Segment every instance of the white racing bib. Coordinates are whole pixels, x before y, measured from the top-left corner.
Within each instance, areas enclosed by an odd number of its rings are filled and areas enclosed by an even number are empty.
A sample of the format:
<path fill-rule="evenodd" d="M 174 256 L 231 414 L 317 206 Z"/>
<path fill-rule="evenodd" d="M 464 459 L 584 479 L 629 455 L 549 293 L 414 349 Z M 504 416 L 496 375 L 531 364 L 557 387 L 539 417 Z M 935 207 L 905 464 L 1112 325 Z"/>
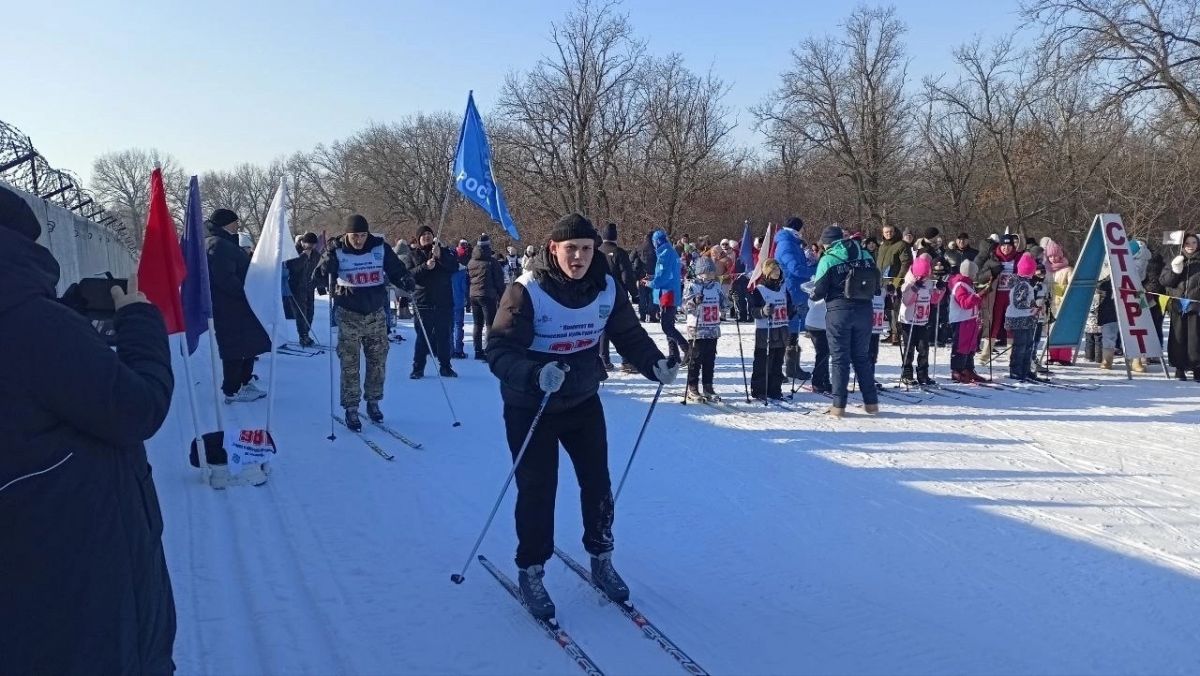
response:
<path fill-rule="evenodd" d="M 788 314 L 786 292 L 782 287 L 778 290 L 773 290 L 764 285 L 760 285 L 755 288 L 761 295 L 767 305 L 772 307 L 772 312 L 769 318 L 756 317 L 755 322 L 756 329 L 770 329 L 782 327 L 788 325 Z"/>
<path fill-rule="evenodd" d="M 336 250 L 338 265 L 337 285 L 345 287 L 369 287 L 383 285 L 386 281 L 383 265 L 384 258 L 383 243 L 369 250 L 361 253 L 350 253 L 344 247 Z"/>
<path fill-rule="evenodd" d="M 719 285 L 712 286 L 703 288 L 699 304 L 697 305 L 695 314 L 688 314 L 686 318 L 686 326 L 693 328 L 705 328 L 720 325 L 720 307 L 721 289 Z"/>
<path fill-rule="evenodd" d="M 885 300 L 883 294 L 878 294 L 872 298 L 873 321 L 872 319 L 872 333 L 878 335 L 883 333 L 887 327 L 887 323 L 885 315 Z"/>
<path fill-rule="evenodd" d="M 590 348 L 598 343 L 614 307 L 616 295 L 616 283 L 610 276 L 605 276 L 605 287 L 590 304 L 576 309 L 568 308 L 560 304 L 542 289 L 530 272 L 526 272 L 515 281 L 524 286 L 530 298 L 534 314 L 534 337 L 529 349 L 538 352 L 554 354 L 570 354 Z"/>

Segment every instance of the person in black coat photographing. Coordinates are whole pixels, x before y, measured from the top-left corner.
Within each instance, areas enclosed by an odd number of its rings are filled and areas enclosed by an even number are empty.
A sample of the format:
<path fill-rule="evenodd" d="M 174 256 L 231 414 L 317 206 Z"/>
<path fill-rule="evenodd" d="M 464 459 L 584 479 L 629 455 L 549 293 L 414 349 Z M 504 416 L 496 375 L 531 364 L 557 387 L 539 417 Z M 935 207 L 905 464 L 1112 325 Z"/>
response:
<path fill-rule="evenodd" d="M 112 350 L 86 317 L 55 300 L 60 268 L 50 252 L 36 243 L 41 224 L 21 196 L 0 187 L 0 245 L 9 256 L 0 271 L 0 351 L 10 357 L 0 391 L 0 583 L 0 673 L 15 674 L 172 674 L 176 615 L 162 543 L 163 522 L 144 442 L 155 434 L 167 415 L 174 385 L 166 328 L 160 311 L 137 292 L 137 278 L 129 278 L 127 293 L 112 287 L 116 350 Z"/>
<path fill-rule="evenodd" d="M 517 458 L 543 403 L 545 408 L 516 471 L 517 498 L 516 513 L 518 581 L 523 600 L 536 617 L 551 618 L 556 611 L 541 579 L 554 547 L 554 514 L 560 442 L 572 461 L 579 482 L 584 526 L 583 545 L 591 557 L 592 580 L 611 598 L 622 603 L 630 591 L 612 566 L 614 505 L 609 476 L 605 417 L 598 390 L 606 374 L 597 355 L 602 334 L 606 334 L 622 357 L 647 378 L 667 385 L 674 381 L 679 365 L 668 362 L 641 326 L 626 295 L 596 252 L 599 240 L 591 222 L 576 213 L 558 220 L 546 245 L 536 254 L 531 271 L 524 273 L 505 293 L 487 343 L 487 361 L 500 383 L 507 440 L 513 459 Z"/>
<path fill-rule="evenodd" d="M 253 370 L 256 357 L 271 350 L 270 339 L 251 308 L 245 293 L 244 284 L 252 257 L 239 246 L 238 236 L 239 218 L 233 211 L 221 208 L 214 211 L 206 223 L 208 234 L 205 241 L 208 260 L 215 332 L 219 355 L 223 366 L 223 380 L 221 388 L 227 403 L 251 401 L 265 397 L 267 393 L 253 384 Z"/>
<path fill-rule="evenodd" d="M 432 228 L 424 224 L 417 229 L 417 238 L 404 262 L 417 285 L 412 298 L 418 332 L 410 379 L 423 378 L 427 358 L 431 351 L 440 364 L 439 374 L 443 377 L 457 377 L 457 373 L 451 368 L 453 303 L 452 276 L 458 271 L 459 263 L 453 250 L 442 246 L 436 241 Z"/>

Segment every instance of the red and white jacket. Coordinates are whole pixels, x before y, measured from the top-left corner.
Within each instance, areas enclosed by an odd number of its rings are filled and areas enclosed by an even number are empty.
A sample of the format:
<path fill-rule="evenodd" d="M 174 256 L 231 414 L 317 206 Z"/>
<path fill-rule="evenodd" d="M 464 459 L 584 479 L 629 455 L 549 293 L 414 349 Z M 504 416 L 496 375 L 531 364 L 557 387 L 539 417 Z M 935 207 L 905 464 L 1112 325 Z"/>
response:
<path fill-rule="evenodd" d="M 906 275 L 900 290 L 901 303 L 900 310 L 900 321 L 905 324 L 922 326 L 928 324 L 931 314 L 931 308 L 940 302 L 943 292 L 935 288 L 932 280 L 924 278 L 917 280 L 910 271 Z"/>
<path fill-rule="evenodd" d="M 948 282 L 948 290 L 951 295 L 951 300 L 949 304 L 949 322 L 954 323 L 978 319 L 983 297 L 976 292 L 972 278 L 956 273 Z"/>

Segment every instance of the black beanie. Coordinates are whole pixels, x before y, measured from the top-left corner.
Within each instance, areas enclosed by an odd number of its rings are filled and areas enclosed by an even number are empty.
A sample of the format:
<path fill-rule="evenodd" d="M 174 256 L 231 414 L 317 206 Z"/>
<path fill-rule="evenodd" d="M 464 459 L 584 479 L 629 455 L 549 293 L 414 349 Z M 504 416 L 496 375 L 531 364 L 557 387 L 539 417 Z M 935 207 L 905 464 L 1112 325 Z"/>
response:
<path fill-rule="evenodd" d="M 433 230 L 430 226 L 426 225 L 422 225 L 417 228 L 415 238 L 418 242 L 425 232 L 432 234 L 434 234 Z"/>
<path fill-rule="evenodd" d="M 932 226 L 925 229 L 924 234 L 924 238 L 927 240 L 932 240 L 940 235 L 940 230 L 937 228 Z"/>
<path fill-rule="evenodd" d="M 617 225 L 611 222 L 606 225 L 603 236 L 603 241 L 616 242 L 618 238 Z"/>
<path fill-rule="evenodd" d="M 301 236 L 300 241 L 303 243 L 313 244 L 314 245 L 318 243 L 318 238 L 316 234 L 312 232 L 306 232 Z"/>
<path fill-rule="evenodd" d="M 803 229 L 804 223 L 801 218 L 794 216 L 787 219 L 785 223 L 785 227 L 792 230 L 799 231 Z"/>
<path fill-rule="evenodd" d="M 588 219 L 577 213 L 573 213 L 562 218 L 555 224 L 550 234 L 549 240 L 559 242 L 574 239 L 599 239 L 593 225 Z"/>
<path fill-rule="evenodd" d="M 16 193 L 4 188 L 0 187 L 0 227 L 12 230 L 35 241 L 41 235 L 41 226 L 30 205 Z"/>
<path fill-rule="evenodd" d="M 477 243 L 479 246 L 486 247 L 491 247 L 491 241 L 489 235 L 486 233 L 482 233 Z"/>
<path fill-rule="evenodd" d="M 236 213 L 228 209 L 220 208 L 213 211 L 209 219 L 212 224 L 219 228 L 223 228 L 230 224 L 240 220 Z"/>
<path fill-rule="evenodd" d="M 345 233 L 369 233 L 369 225 L 365 217 L 359 214 L 352 214 L 345 220 Z"/>

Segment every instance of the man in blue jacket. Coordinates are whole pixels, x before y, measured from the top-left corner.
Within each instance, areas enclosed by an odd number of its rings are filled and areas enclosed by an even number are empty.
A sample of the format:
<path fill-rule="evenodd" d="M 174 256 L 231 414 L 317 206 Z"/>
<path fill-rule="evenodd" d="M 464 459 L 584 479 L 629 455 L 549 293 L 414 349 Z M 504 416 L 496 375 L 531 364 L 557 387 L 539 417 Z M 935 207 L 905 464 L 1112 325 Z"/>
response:
<path fill-rule="evenodd" d="M 807 380 L 811 375 L 799 366 L 800 349 L 798 341 L 800 332 L 805 329 L 805 318 L 808 308 L 808 295 L 802 287 L 811 279 L 812 272 L 805 254 L 805 244 L 800 235 L 805 223 L 800 218 L 793 216 L 786 221 L 785 226 L 774 237 L 775 257 L 783 272 L 786 289 L 793 303 L 793 311 L 789 318 L 789 332 L 787 346 L 785 352 L 784 373 L 785 377 Z"/>
<path fill-rule="evenodd" d="M 48 250 L 35 243 L 42 226 L 26 202 L 15 193 L 0 187 L 0 247 L 9 255 L 0 273 L 0 353 L 9 356 L 0 386 L 0 619 L 0 672 L 7 674 L 172 674 L 176 615 L 162 541 L 163 521 L 143 441 L 154 435 L 168 414 L 174 383 L 166 328 L 160 311 L 136 291 L 136 279 L 130 278 L 128 292 L 113 289 L 115 352 L 85 318 L 55 299 L 60 267 Z"/>
<path fill-rule="evenodd" d="M 687 363 L 688 351 L 688 343 L 675 325 L 678 305 L 682 295 L 682 274 L 680 257 L 671 244 L 665 232 L 661 230 L 655 230 L 651 239 L 655 247 L 656 261 L 654 276 L 648 284 L 654 291 L 654 300 L 660 308 L 660 326 L 668 341 L 669 356 L 678 362 L 681 350 L 684 356 L 683 361 Z"/>

